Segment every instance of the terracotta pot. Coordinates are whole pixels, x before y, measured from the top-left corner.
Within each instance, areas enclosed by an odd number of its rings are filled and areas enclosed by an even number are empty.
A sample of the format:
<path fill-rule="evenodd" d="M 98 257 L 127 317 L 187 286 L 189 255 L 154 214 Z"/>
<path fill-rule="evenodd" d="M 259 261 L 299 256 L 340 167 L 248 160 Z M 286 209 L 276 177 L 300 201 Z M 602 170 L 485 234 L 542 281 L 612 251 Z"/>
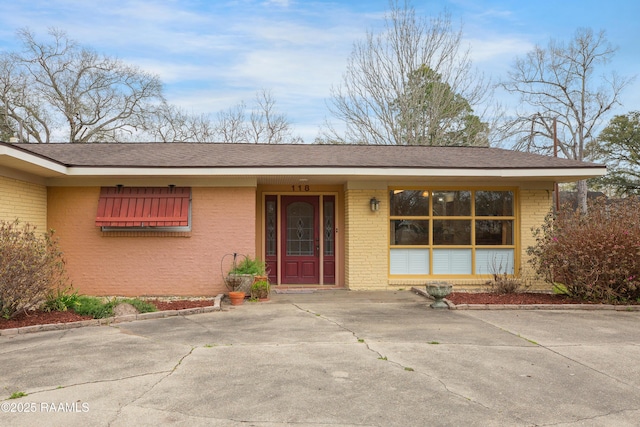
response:
<path fill-rule="evenodd" d="M 229 296 L 231 303 L 231 305 L 239 305 L 243 304 L 245 296 L 245 292 L 229 292 Z"/>

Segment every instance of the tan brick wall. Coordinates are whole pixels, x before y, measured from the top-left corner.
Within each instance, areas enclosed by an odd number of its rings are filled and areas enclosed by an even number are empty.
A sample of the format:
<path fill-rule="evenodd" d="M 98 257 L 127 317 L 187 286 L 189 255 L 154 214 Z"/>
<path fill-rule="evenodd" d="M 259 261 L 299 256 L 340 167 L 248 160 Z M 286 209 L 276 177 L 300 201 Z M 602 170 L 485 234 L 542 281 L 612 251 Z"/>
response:
<path fill-rule="evenodd" d="M 95 224 L 100 187 L 49 187 L 49 223 L 56 231 L 66 258 L 68 271 L 75 287 L 81 294 L 120 296 L 212 296 L 226 291 L 222 277 L 221 262 L 225 255 L 234 252 L 255 256 L 255 188 L 192 188 L 192 232 L 180 234 L 184 237 L 149 236 L 140 232 L 130 235 L 120 232 L 114 234 L 103 233 Z"/>
<path fill-rule="evenodd" d="M 528 278 L 532 278 L 534 273 L 528 262 L 527 248 L 535 244 L 535 239 L 532 234 L 532 228 L 537 228 L 541 226 L 552 205 L 552 192 L 548 190 L 521 190 L 519 194 L 520 212 L 520 261 L 521 271 L 524 276 Z M 533 289 L 546 289 L 550 286 L 541 281 L 532 281 Z"/>
<path fill-rule="evenodd" d="M 388 236 L 388 198 L 386 189 L 376 190 L 347 189 L 345 195 L 345 203 L 346 247 L 345 276 L 346 286 L 351 289 L 383 289 L 388 287 L 388 246 L 387 242 Z M 370 212 L 370 200 L 374 195 L 380 202 L 379 212 Z"/>
<path fill-rule="evenodd" d="M 38 231 L 47 232 L 47 188 L 43 185 L 35 184 L 13 179 L 0 176 L 0 220 L 12 221 L 18 218 L 23 224 L 27 222 L 36 226 Z"/>

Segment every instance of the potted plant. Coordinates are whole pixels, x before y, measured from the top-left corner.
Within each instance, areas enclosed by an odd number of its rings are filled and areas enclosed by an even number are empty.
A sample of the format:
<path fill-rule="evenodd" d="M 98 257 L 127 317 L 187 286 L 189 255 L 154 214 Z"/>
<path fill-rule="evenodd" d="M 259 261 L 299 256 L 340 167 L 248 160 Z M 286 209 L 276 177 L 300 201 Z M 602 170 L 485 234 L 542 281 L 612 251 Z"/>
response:
<path fill-rule="evenodd" d="M 230 291 L 229 294 L 229 298 L 232 306 L 233 305 L 242 305 L 244 301 L 245 296 L 245 292 L 237 291 Z"/>
<path fill-rule="evenodd" d="M 251 289 L 251 299 L 257 299 L 263 301 L 269 300 L 270 290 L 270 285 L 268 280 L 257 280 L 252 284 Z"/>
<path fill-rule="evenodd" d="M 250 294 L 252 284 L 259 280 L 266 280 L 266 268 L 265 263 L 256 259 L 246 256 L 237 264 L 235 264 L 229 272 L 226 280 L 229 288 L 233 291 L 245 292 L 245 294 Z"/>

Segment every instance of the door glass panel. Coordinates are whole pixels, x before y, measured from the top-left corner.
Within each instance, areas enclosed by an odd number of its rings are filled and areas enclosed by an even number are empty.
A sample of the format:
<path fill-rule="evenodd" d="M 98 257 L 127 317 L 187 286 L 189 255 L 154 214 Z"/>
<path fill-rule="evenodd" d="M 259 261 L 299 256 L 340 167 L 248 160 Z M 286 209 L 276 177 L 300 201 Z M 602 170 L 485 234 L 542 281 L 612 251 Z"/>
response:
<path fill-rule="evenodd" d="M 334 225 L 334 200 L 325 200 L 323 212 L 324 212 L 324 255 L 330 256 L 334 254 Z"/>
<path fill-rule="evenodd" d="M 272 256 L 276 256 L 277 240 L 277 235 L 276 237 L 277 230 L 276 226 L 277 222 L 276 213 L 277 213 L 276 206 L 276 200 L 267 200 L 266 203 L 266 255 Z"/>
<path fill-rule="evenodd" d="M 294 202 L 287 206 L 287 255 L 310 256 L 314 256 L 314 240 L 313 242 L 314 232 L 313 228 L 314 220 L 314 208 L 312 204 L 304 202 Z"/>

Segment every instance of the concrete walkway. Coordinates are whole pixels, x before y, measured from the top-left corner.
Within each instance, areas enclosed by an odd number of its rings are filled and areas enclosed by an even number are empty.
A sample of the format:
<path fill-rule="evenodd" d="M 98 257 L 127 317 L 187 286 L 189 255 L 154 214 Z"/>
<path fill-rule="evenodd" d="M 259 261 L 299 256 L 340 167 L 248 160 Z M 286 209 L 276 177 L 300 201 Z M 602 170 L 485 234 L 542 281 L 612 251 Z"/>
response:
<path fill-rule="evenodd" d="M 423 426 L 427 425 L 538 426 L 637 426 L 640 419 L 640 312 L 603 311 L 523 310 L 462 311 L 429 309 L 429 300 L 408 291 L 388 292 L 323 291 L 310 294 L 278 294 L 268 303 L 249 303 L 236 307 L 225 305 L 217 312 L 0 337 L 0 400 L 0 426 L 161 426 Z M 27 393 L 23 398 L 7 399 L 15 392 Z"/>

